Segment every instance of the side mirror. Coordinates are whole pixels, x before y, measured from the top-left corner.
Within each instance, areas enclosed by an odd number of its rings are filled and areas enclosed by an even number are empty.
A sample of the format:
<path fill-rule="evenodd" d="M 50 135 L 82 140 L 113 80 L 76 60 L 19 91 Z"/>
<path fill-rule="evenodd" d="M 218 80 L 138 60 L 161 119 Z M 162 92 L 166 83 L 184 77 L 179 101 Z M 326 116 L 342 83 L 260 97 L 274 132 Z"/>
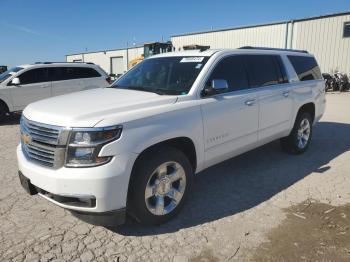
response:
<path fill-rule="evenodd" d="M 11 82 L 11 84 L 16 86 L 19 85 L 20 85 L 20 80 L 17 76 L 16 78 L 13 78 Z"/>
<path fill-rule="evenodd" d="M 206 86 L 203 91 L 203 95 L 206 96 L 210 96 L 221 93 L 222 92 L 227 89 L 228 89 L 228 84 L 227 80 L 221 79 L 213 79 L 211 82 L 211 86 Z"/>

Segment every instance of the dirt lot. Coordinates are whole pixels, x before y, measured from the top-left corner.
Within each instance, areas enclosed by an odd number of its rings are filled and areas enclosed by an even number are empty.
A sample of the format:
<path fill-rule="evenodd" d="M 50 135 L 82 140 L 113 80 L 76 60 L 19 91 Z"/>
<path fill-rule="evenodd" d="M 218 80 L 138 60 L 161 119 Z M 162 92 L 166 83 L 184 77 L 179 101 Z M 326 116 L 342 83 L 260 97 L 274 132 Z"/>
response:
<path fill-rule="evenodd" d="M 130 221 L 124 226 L 108 229 L 87 224 L 75 218 L 68 212 L 37 196 L 29 197 L 19 185 L 15 152 L 19 136 L 18 117 L 0 126 L 0 261 L 178 261 L 350 261 L 350 219 L 350 151 L 350 93 L 327 95 L 328 104 L 326 114 L 314 130 L 314 137 L 309 151 L 303 155 L 291 156 L 281 152 L 278 142 L 272 143 L 204 171 L 196 179 L 194 189 L 184 209 L 176 219 L 162 226 L 145 228 Z"/>

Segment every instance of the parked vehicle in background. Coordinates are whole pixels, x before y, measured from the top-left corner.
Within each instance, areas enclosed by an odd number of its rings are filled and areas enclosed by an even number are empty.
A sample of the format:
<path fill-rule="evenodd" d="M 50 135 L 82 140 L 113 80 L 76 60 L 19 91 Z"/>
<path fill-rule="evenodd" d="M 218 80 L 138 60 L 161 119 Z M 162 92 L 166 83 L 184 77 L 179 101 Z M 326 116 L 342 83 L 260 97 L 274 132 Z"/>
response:
<path fill-rule="evenodd" d="M 7 66 L 2 66 L 4 65 L 0 66 L 0 74 L 6 71 L 7 71 Z"/>
<path fill-rule="evenodd" d="M 333 90 L 334 82 L 335 81 L 332 76 L 331 74 L 327 73 L 323 73 L 322 75 L 325 81 L 325 91 L 328 91 Z"/>
<path fill-rule="evenodd" d="M 350 84 L 349 79 L 347 75 L 339 72 L 337 72 L 332 75 L 327 73 L 322 74 L 324 79 L 325 79 L 325 85 L 326 91 L 338 91 L 342 92 L 347 91 L 350 89 Z"/>
<path fill-rule="evenodd" d="M 83 90 L 105 87 L 112 83 L 106 73 L 99 66 L 89 63 L 58 63 L 46 62 L 14 67 L 0 74 L 0 121 L 4 119 L 7 114 L 16 111 L 21 111 L 29 104 L 36 101 L 54 96 L 60 95 Z"/>
<path fill-rule="evenodd" d="M 127 212 L 142 224 L 159 224 L 169 220 L 179 212 L 191 188 L 195 174 L 211 166 L 279 138 L 284 150 L 293 154 L 301 154 L 308 149 L 312 136 L 313 125 L 321 118 L 325 109 L 325 86 L 320 70 L 314 57 L 308 53 L 297 51 L 284 51 L 273 49 L 246 48 L 231 50 L 217 50 L 173 52 L 154 56 L 144 60 L 126 73 L 109 88 L 91 90 L 44 100 L 29 105 L 23 112 L 21 122 L 21 141 L 17 149 L 19 176 L 23 187 L 31 194 L 39 194 L 48 200 L 64 208 L 70 209 L 87 221 L 97 223 L 123 223 Z"/>
<path fill-rule="evenodd" d="M 349 80 L 347 75 L 339 72 L 338 72 L 334 74 L 335 80 L 336 81 L 337 89 L 341 92 L 347 91 L 349 88 Z"/>

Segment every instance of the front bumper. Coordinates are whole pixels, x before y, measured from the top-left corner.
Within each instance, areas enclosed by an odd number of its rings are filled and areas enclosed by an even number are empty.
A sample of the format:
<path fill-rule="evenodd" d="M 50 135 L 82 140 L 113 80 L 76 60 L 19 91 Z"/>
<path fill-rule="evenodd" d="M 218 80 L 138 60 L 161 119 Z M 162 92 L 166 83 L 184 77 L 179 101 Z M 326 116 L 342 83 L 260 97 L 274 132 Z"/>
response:
<path fill-rule="evenodd" d="M 84 214 L 88 213 L 93 215 L 94 212 L 97 215 L 103 213 L 118 210 L 123 210 L 126 206 L 127 195 L 130 175 L 134 161 L 136 160 L 137 154 L 125 154 L 115 156 L 108 164 L 96 167 L 86 168 L 69 168 L 63 167 L 56 170 L 38 165 L 28 160 L 23 153 L 20 144 L 17 148 L 18 167 L 20 171 L 25 177 L 29 179 L 31 184 L 37 189 L 39 194 L 48 200 L 64 208 Z M 75 205 L 73 201 L 61 201 L 61 199 L 74 199 L 78 198 L 90 200 L 94 199 L 95 203 L 88 205 Z"/>

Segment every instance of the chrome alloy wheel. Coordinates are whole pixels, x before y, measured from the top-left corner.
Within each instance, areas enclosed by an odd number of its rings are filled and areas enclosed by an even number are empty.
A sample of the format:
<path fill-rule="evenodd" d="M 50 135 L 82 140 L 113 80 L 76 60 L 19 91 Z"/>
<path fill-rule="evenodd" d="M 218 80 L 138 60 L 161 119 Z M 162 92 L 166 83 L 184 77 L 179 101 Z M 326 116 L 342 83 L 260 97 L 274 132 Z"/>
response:
<path fill-rule="evenodd" d="M 165 215 L 173 211 L 177 206 L 180 202 L 184 194 L 186 187 L 186 177 L 184 169 L 179 163 L 171 161 L 172 162 L 166 162 L 162 164 L 154 170 L 147 183 L 145 191 L 145 200 L 147 208 L 152 214 L 157 215 Z"/>
<path fill-rule="evenodd" d="M 311 128 L 309 120 L 305 118 L 305 119 L 302 120 L 299 128 L 297 134 L 298 147 L 303 150 L 306 146 L 309 140 L 310 136 Z"/>

